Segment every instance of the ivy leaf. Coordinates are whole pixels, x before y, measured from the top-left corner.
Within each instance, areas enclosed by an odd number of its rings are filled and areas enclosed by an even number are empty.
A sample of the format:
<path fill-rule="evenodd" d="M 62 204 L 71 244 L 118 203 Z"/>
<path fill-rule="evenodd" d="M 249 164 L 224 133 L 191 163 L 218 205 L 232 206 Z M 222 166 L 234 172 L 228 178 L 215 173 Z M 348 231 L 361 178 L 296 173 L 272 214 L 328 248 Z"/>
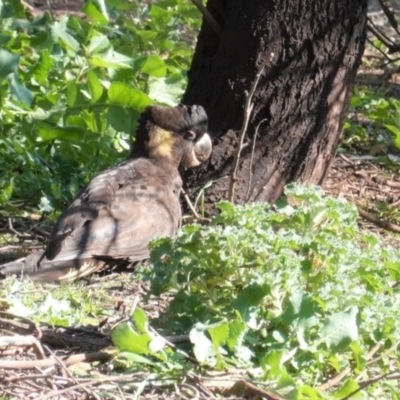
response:
<path fill-rule="evenodd" d="M 335 314 L 329 317 L 320 331 L 320 341 L 326 343 L 327 347 L 337 352 L 345 350 L 353 340 L 358 340 L 358 328 L 357 321 L 358 307 L 352 306 L 346 311 Z"/>

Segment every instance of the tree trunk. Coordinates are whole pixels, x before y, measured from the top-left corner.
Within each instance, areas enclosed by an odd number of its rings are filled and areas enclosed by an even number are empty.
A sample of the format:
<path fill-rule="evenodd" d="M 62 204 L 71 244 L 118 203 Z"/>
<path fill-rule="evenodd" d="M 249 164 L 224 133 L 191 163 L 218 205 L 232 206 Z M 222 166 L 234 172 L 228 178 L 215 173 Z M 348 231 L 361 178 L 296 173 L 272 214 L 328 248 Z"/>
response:
<path fill-rule="evenodd" d="M 250 0 L 208 0 L 207 9 L 222 29 L 220 35 L 216 34 L 208 22 L 203 22 L 189 76 L 189 83 L 183 102 L 189 104 L 196 103 L 204 106 L 209 116 L 209 132 L 215 137 L 213 155 L 207 163 L 197 170 L 188 172 L 186 176 L 187 189 L 193 192 L 211 181 L 224 177 L 213 184 L 205 193 L 206 205 L 209 211 L 214 202 L 227 197 L 233 160 L 243 119 L 245 94 L 249 89 L 259 68 L 266 65 L 253 97 L 254 104 L 239 167 L 234 202 L 262 201 L 275 202 L 281 195 L 285 184 L 294 180 L 317 184 L 322 182 L 337 148 L 353 86 L 364 48 L 368 0 Z"/>

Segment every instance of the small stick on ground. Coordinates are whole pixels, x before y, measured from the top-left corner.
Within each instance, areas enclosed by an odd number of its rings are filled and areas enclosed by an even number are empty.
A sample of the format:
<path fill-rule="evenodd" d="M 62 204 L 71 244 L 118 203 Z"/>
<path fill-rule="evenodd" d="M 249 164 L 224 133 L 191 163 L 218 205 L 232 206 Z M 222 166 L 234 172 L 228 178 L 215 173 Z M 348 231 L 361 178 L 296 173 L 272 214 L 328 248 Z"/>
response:
<path fill-rule="evenodd" d="M 47 346 L 46 347 L 47 351 L 50 353 L 59 364 L 62 368 L 65 373 L 75 384 L 79 384 L 79 383 L 75 378 L 61 359 Z M 95 400 L 100 400 L 100 399 L 93 391 L 93 393 L 89 391 L 86 387 L 82 387 L 82 390 L 87 394 L 90 399 L 91 395 Z"/>
<path fill-rule="evenodd" d="M 245 95 L 244 116 L 242 126 L 239 135 L 239 141 L 236 152 L 234 158 L 231 177 L 228 193 L 228 201 L 233 202 L 234 195 L 235 185 L 238 179 L 237 174 L 240 158 L 241 153 L 243 146 L 244 139 L 247 129 L 253 107 L 252 99 L 260 78 L 266 66 L 267 62 L 264 62 L 256 74 L 248 93 L 246 90 Z M 270 60 L 272 60 L 274 53 L 271 53 L 271 57 Z"/>
<path fill-rule="evenodd" d="M 386 230 L 398 233 L 400 233 L 400 226 L 380 219 L 374 216 L 363 209 L 357 204 L 360 202 L 356 202 L 359 214 L 361 217 Z"/>
<path fill-rule="evenodd" d="M 32 336 L 27 336 L 16 335 L 12 336 L 6 336 L 0 337 L 0 348 L 12 346 L 19 347 L 23 346 L 24 347 L 32 347 L 34 350 L 37 357 L 42 360 L 46 358 L 45 357 L 44 352 L 40 343 L 36 338 Z"/>
<path fill-rule="evenodd" d="M 201 219 L 201 217 L 197 212 L 192 203 L 189 197 L 186 192 L 182 189 L 182 193 L 185 200 L 189 208 L 193 214 L 196 219 Z"/>

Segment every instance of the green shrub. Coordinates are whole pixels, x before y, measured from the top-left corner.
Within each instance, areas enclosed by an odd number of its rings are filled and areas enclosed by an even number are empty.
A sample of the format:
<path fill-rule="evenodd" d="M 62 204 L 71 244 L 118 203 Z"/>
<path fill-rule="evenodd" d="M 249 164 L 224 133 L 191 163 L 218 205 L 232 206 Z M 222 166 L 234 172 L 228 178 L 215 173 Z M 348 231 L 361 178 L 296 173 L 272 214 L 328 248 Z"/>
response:
<path fill-rule="evenodd" d="M 158 294 L 172 290 L 173 299 L 166 313 L 153 322 L 167 333 L 180 333 L 189 332 L 194 354 L 200 363 L 221 369 L 234 366 L 253 370 L 258 379 L 288 398 L 319 398 L 317 388 L 327 379 L 349 367 L 351 372 L 340 391 L 339 399 L 359 387 L 354 377 L 361 375 L 367 377 L 372 371 L 367 354 L 376 344 L 380 344 L 382 352 L 394 345 L 400 335 L 400 321 L 398 317 L 400 299 L 396 283 L 400 277 L 400 252 L 392 248 L 386 248 L 374 235 L 360 231 L 357 224 L 357 210 L 344 200 L 325 197 L 319 188 L 290 185 L 286 190 L 287 197 L 272 209 L 265 204 L 236 206 L 224 201 L 216 205 L 222 212 L 208 226 L 186 225 L 175 242 L 166 239 L 157 241 L 152 252 L 153 268 L 151 272 L 152 292 Z M 389 360 L 384 358 L 372 366 L 384 372 L 388 368 Z"/>

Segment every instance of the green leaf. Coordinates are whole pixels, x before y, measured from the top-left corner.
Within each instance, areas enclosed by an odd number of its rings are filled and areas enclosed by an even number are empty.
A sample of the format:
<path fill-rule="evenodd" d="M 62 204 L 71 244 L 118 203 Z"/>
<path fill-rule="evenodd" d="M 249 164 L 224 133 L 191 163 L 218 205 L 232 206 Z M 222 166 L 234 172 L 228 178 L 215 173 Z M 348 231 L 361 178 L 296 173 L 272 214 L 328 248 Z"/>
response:
<path fill-rule="evenodd" d="M 359 389 L 359 384 L 353 379 L 347 379 L 339 389 L 333 392 L 333 398 L 338 399 L 342 399 L 348 396 L 352 393 Z M 359 399 L 360 400 L 365 399 L 365 395 L 361 392 L 363 391 L 357 391 L 359 392 L 353 394 L 350 398 L 355 400 Z"/>
<path fill-rule="evenodd" d="M 99 2 L 100 7 L 102 8 L 102 12 L 100 12 L 94 3 L 90 0 L 85 2 L 84 6 L 82 7 L 82 11 L 90 18 L 95 25 L 104 26 L 108 25 L 108 17 L 104 2 L 105 1 L 99 0 L 98 0 Z"/>
<path fill-rule="evenodd" d="M 303 328 L 308 329 L 315 325 L 317 321 L 316 315 L 318 311 L 317 304 L 313 301 L 312 297 L 305 293 L 297 291 L 290 295 L 288 305 L 285 311 L 282 316 L 282 321 L 288 326 L 295 324 L 295 325 Z"/>
<path fill-rule="evenodd" d="M 8 184 L 6 184 L 0 188 L 0 202 L 3 204 L 7 203 L 10 199 L 12 195 L 14 188 L 14 177 L 11 177 L 8 182 Z M 0 180 L 0 184 L 4 184 L 3 180 Z"/>
<path fill-rule="evenodd" d="M 32 92 L 28 89 L 19 83 L 17 76 L 14 72 L 13 74 L 9 75 L 8 77 L 10 88 L 10 92 L 13 97 L 18 101 L 26 105 L 26 106 L 30 107 L 34 98 L 34 96 Z"/>
<path fill-rule="evenodd" d="M 113 129 L 114 129 L 118 132 L 123 132 L 129 134 L 134 133 L 140 115 L 139 111 L 131 110 L 133 109 L 128 109 L 117 106 L 110 106 L 107 111 L 106 116 L 107 121 Z"/>
<path fill-rule="evenodd" d="M 87 125 L 85 119 L 80 115 L 69 115 L 66 119 L 66 125 L 69 126 L 77 126 L 86 129 Z"/>
<path fill-rule="evenodd" d="M 262 358 L 260 363 L 262 368 L 267 374 L 268 380 L 277 380 L 285 369 L 282 369 L 282 360 L 285 353 L 283 350 L 271 350 Z"/>
<path fill-rule="evenodd" d="M 125 11 L 134 10 L 137 8 L 137 4 L 134 2 L 128 2 L 125 0 L 107 0 L 107 4 L 110 6 L 115 8 L 121 11 Z"/>
<path fill-rule="evenodd" d="M 54 22 L 53 26 L 52 27 L 52 32 L 56 39 L 62 40 L 60 41 L 65 44 L 67 48 L 76 52 L 78 51 L 80 47 L 79 43 L 67 30 L 67 23 L 68 17 L 64 17 L 58 21 Z"/>
<path fill-rule="evenodd" d="M 153 366 L 157 366 L 157 364 L 149 359 L 149 358 L 143 356 L 139 354 L 126 351 L 127 352 L 124 351 L 120 353 L 119 352 L 119 356 L 122 356 L 128 360 L 132 362 L 140 364 L 144 364 Z"/>
<path fill-rule="evenodd" d="M 77 89 L 77 85 L 74 81 L 70 80 L 71 81 L 67 81 L 67 103 L 69 107 L 72 107 L 75 103 L 77 96 L 78 91 Z"/>
<path fill-rule="evenodd" d="M 319 334 L 321 339 L 319 341 L 326 343 L 328 347 L 337 352 L 345 350 L 353 340 L 358 340 L 358 328 L 357 321 L 358 307 L 352 306 L 346 311 L 335 314 L 329 317 L 323 326 Z"/>
<path fill-rule="evenodd" d="M 147 325 L 148 323 L 148 319 L 143 309 L 137 308 L 134 312 L 132 316 L 133 321 L 134 319 L 136 329 L 141 333 L 149 334 L 148 333 L 148 329 Z"/>
<path fill-rule="evenodd" d="M 225 345 L 229 336 L 229 325 L 226 321 L 221 323 L 212 325 L 212 326 L 208 328 L 208 332 L 210 335 L 215 350 L 218 350 L 221 346 Z"/>
<path fill-rule="evenodd" d="M 14 18 L 21 18 L 25 17 L 25 9 L 20 0 L 8 0 L 6 4 L 10 4 L 13 8 L 13 14 Z"/>
<path fill-rule="evenodd" d="M 48 50 L 43 50 L 40 55 L 40 59 L 38 65 L 34 68 L 33 73 L 34 76 L 37 82 L 44 86 L 48 84 L 48 78 L 50 70 L 54 64 L 53 59 L 51 58 Z"/>
<path fill-rule="evenodd" d="M 139 90 L 134 89 L 125 83 L 119 82 L 113 82 L 110 87 L 108 91 L 108 96 L 110 103 L 133 108 L 140 111 L 146 107 L 153 104 L 153 101 L 144 93 Z"/>
<path fill-rule="evenodd" d="M 92 37 L 87 49 L 89 54 L 95 54 L 105 50 L 109 47 L 110 43 L 109 39 L 104 35 L 103 34 L 99 34 L 97 35 Z"/>
<path fill-rule="evenodd" d="M 233 321 L 229 323 L 229 336 L 227 340 L 227 344 L 230 350 L 233 351 L 237 350 L 238 347 L 241 346 L 242 341 L 246 332 L 246 325 L 243 321 L 237 320 L 233 320 Z"/>
<path fill-rule="evenodd" d="M 183 95 L 186 84 L 186 80 L 182 78 L 182 75 L 173 75 L 166 78 L 153 78 L 149 79 L 149 97 L 158 103 L 160 103 L 171 106 L 175 106 L 179 103 L 180 99 Z"/>
<path fill-rule="evenodd" d="M 149 354 L 148 345 L 151 339 L 147 334 L 139 334 L 135 331 L 131 322 L 126 322 L 118 325 L 112 330 L 111 337 L 112 341 L 116 347 L 123 351 L 127 351 L 139 354 L 143 354 L 145 355 Z"/>
<path fill-rule="evenodd" d="M 96 73 L 90 70 L 91 71 L 88 71 L 86 75 L 87 75 L 89 91 L 91 98 L 91 103 L 95 103 L 102 96 L 103 92 L 103 88 L 98 77 Z"/>
<path fill-rule="evenodd" d="M 82 140 L 82 137 L 86 130 L 78 126 L 72 127 L 65 127 L 53 126 L 48 124 L 42 123 L 37 123 L 39 137 L 44 141 L 48 141 L 50 140 L 57 139 L 75 142 Z"/>
<path fill-rule="evenodd" d="M 215 365 L 216 359 L 216 354 L 214 349 L 213 344 L 210 340 L 206 335 L 207 326 L 200 323 L 197 323 L 190 331 L 189 336 L 190 340 L 193 345 L 193 351 L 197 360 L 201 363 L 206 363 L 210 365 Z"/>
<path fill-rule="evenodd" d="M 11 73 L 16 72 L 19 64 L 19 55 L 15 55 L 3 49 L 0 49 L 0 82 L 5 78 Z"/>
<path fill-rule="evenodd" d="M 259 310 L 259 304 L 262 300 L 270 291 L 268 285 L 251 285 L 242 290 L 239 294 L 237 298 L 233 301 L 232 305 L 240 314 L 242 318 L 246 323 L 249 327 L 255 328 L 257 323 L 255 317 Z"/>
<path fill-rule="evenodd" d="M 90 60 L 91 65 L 100 67 L 118 69 L 125 69 L 127 68 L 132 69 L 133 59 L 117 52 L 114 49 L 110 48 L 104 53 L 98 53 L 94 55 Z"/>
<path fill-rule="evenodd" d="M 396 147 L 400 149 L 400 129 L 396 126 L 392 125 L 384 124 L 385 128 L 395 135 L 394 144 L 395 142 Z"/>
<path fill-rule="evenodd" d="M 104 122 L 102 117 L 101 112 L 98 108 L 94 108 L 93 111 L 91 111 L 85 110 L 81 112 L 82 117 L 84 118 L 87 126 L 92 132 L 98 134 L 102 132 L 103 121 Z"/>
<path fill-rule="evenodd" d="M 166 26 L 170 20 L 171 18 L 171 13 L 166 10 L 153 4 L 151 6 L 150 12 L 150 16 L 153 22 L 160 26 Z"/>
<path fill-rule="evenodd" d="M 2 0 L 0 2 L 0 18 L 9 18 L 13 16 L 14 12 L 14 8 L 11 4 L 7 3 Z"/>
<path fill-rule="evenodd" d="M 148 74 L 157 78 L 160 78 L 165 77 L 167 70 L 166 71 L 166 66 L 163 60 L 157 55 L 150 55 L 142 67 L 142 72 Z"/>

